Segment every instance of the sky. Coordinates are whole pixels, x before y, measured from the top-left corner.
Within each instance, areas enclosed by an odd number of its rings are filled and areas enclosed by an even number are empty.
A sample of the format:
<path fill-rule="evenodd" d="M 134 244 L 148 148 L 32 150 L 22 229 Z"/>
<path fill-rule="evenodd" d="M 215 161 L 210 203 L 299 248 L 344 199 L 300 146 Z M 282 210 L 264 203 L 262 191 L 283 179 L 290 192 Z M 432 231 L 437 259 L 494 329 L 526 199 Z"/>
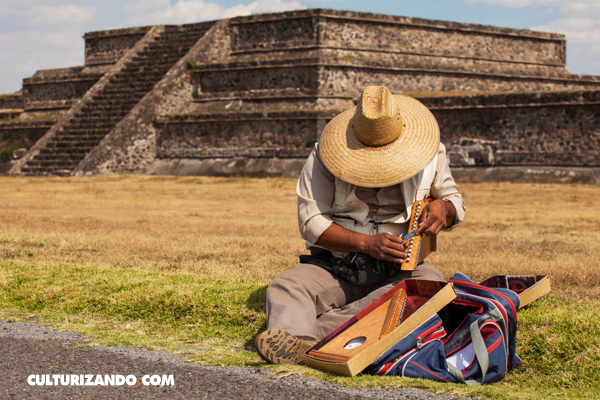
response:
<path fill-rule="evenodd" d="M 111 28 L 165 24 L 176 24 L 197 22 L 244 15 L 309 8 L 327 8 L 482 24 L 565 34 L 567 39 L 567 69 L 572 73 L 600 75 L 600 0 L 355 0 L 110 0 L 96 1 L 88 0 L 0 0 L 0 94 L 11 93 L 20 90 L 23 78 L 31 77 L 36 70 L 79 66 L 84 64 L 84 41 L 81 36 L 86 32 Z"/>

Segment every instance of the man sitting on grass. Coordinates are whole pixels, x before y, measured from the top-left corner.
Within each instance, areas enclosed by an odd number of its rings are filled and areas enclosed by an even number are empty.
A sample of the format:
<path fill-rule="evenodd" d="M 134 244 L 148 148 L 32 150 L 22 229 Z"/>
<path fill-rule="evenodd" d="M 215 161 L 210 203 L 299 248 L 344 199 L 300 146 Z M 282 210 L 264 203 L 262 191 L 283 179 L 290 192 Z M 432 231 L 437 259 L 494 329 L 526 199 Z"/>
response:
<path fill-rule="evenodd" d="M 407 233 L 412 204 L 429 196 L 435 199 L 425 207 L 417 234 L 437 235 L 442 229 L 451 229 L 464 219 L 465 206 L 447 163 L 444 146 L 440 142 L 439 127 L 433 115 L 422 103 L 408 96 L 394 95 L 385 87 L 365 87 L 358 105 L 338 115 L 327 125 L 307 161 L 297 184 L 299 228 L 312 256 L 302 256 L 300 265 L 277 276 L 268 287 L 266 304 L 267 330 L 256 337 L 256 347 L 261 357 L 270 363 L 300 363 L 305 352 L 316 343 L 403 279 L 444 280 L 442 275 L 433 265 L 422 262 L 412 271 L 402 271 L 400 267 L 406 257 L 404 244 L 400 236 Z"/>

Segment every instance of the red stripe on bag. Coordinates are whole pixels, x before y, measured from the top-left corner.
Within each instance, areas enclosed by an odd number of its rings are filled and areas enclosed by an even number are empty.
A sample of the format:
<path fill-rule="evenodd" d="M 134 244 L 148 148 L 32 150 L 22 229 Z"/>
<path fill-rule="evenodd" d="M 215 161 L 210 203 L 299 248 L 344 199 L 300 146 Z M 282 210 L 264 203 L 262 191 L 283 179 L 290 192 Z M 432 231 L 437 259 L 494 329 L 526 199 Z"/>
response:
<path fill-rule="evenodd" d="M 438 322 L 438 323 L 422 333 L 422 334 L 417 337 L 417 339 L 426 337 L 430 334 L 435 331 L 442 325 L 442 321 Z"/>
<path fill-rule="evenodd" d="M 501 312 L 504 322 L 504 326 L 505 324 L 507 335 L 510 331 L 509 326 L 509 322 L 508 315 L 504 307 L 502 304 L 491 298 L 485 297 L 478 295 L 458 290 L 454 290 L 458 293 L 464 294 L 482 299 L 491 303 Z M 515 315 L 515 323 L 516 321 L 516 313 Z"/>
<path fill-rule="evenodd" d="M 503 335 L 499 335 L 501 336 L 489 347 L 487 353 L 488 351 L 488 355 L 489 354 L 498 347 L 498 346 L 503 340 Z"/>
<path fill-rule="evenodd" d="M 503 294 L 499 292 L 474 283 L 464 281 L 456 280 L 452 280 L 448 281 L 458 285 L 462 285 L 478 289 L 487 291 L 495 294 L 507 301 L 512 310 L 513 314 L 515 318 L 515 331 L 516 333 L 516 328 L 517 312 L 516 308 L 512 300 Z M 508 319 L 507 322 L 508 324 Z"/>
<path fill-rule="evenodd" d="M 436 374 L 431 371 L 428 370 L 417 364 L 411 360 L 412 361 L 408 361 L 413 364 L 427 372 L 435 376 L 441 380 L 445 382 L 449 382 L 449 381 L 442 378 Z"/>

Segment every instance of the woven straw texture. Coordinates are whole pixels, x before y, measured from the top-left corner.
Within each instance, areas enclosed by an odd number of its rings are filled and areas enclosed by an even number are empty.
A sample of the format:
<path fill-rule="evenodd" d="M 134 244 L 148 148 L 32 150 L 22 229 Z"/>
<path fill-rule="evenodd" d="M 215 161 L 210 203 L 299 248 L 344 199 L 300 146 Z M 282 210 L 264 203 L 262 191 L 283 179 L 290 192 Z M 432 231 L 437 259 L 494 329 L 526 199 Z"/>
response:
<path fill-rule="evenodd" d="M 433 115 L 422 103 L 410 97 L 401 95 L 393 95 L 399 111 L 403 125 L 399 138 L 384 146 L 368 146 L 359 141 L 355 135 L 353 129 L 356 107 L 346 110 L 334 118 L 325 128 L 321 136 L 319 146 L 321 159 L 330 172 L 337 177 L 345 181 L 358 186 L 374 188 L 391 186 L 412 178 L 429 164 L 437 152 L 440 140 L 439 126 Z"/>
<path fill-rule="evenodd" d="M 398 108 L 391 93 L 388 88 L 380 86 L 365 87 L 356 109 L 356 116 L 354 119 L 353 127 L 355 136 L 363 143 L 367 145 L 376 146 L 384 145 L 390 143 L 398 137 L 401 131 L 402 123 Z"/>

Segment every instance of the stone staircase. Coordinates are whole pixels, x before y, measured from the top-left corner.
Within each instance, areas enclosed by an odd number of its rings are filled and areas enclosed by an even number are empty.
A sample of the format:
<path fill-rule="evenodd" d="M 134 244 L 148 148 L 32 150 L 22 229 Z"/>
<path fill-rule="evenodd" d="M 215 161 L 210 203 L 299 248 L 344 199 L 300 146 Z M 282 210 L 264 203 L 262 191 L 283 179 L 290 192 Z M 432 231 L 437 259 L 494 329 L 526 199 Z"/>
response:
<path fill-rule="evenodd" d="M 52 137 L 40 151 L 22 167 L 22 173 L 28 175 L 69 175 L 85 157 L 127 114 L 163 77 L 209 29 L 210 25 L 205 23 L 176 26 L 165 26 L 165 30 L 111 79 L 109 84 L 68 121 L 62 130 Z"/>

